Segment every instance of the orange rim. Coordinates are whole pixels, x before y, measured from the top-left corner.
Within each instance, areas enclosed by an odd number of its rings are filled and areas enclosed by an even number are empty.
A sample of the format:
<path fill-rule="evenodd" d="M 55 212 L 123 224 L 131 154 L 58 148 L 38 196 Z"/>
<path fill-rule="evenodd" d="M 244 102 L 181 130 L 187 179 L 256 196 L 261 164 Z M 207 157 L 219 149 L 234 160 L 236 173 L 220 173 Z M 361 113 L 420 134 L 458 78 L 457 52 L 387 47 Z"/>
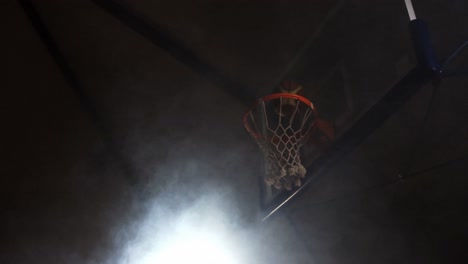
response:
<path fill-rule="evenodd" d="M 276 94 L 271 94 L 263 97 L 259 99 L 244 113 L 243 120 L 246 130 L 257 138 L 262 138 L 262 136 L 257 133 L 253 131 L 248 122 L 248 117 L 249 115 L 255 107 L 263 101 L 269 101 L 274 99 L 283 98 L 289 98 L 296 99 L 300 101 L 308 106 L 312 109 L 314 115 L 317 116 L 317 113 L 315 107 L 312 102 L 308 99 L 302 96 L 294 94 L 286 93 L 274 93 Z"/>

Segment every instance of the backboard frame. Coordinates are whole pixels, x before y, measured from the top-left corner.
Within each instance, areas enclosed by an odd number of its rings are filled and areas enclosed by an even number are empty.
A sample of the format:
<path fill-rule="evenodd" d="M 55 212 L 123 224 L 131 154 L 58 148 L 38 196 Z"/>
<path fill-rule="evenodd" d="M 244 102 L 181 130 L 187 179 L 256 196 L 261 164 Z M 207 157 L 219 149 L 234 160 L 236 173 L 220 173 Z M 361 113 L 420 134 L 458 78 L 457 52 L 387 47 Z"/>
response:
<path fill-rule="evenodd" d="M 308 172 L 305 178 L 302 186 L 289 191 L 284 190 L 268 203 L 264 203 L 260 196 L 261 222 L 265 221 L 294 198 L 296 198 L 312 183 L 327 172 L 330 167 L 341 158 L 353 150 L 388 119 L 393 114 L 424 86 L 425 84 L 438 78 L 431 69 L 418 66 L 413 69 L 403 78 L 387 91 L 387 93 L 382 97 L 362 115 L 360 119 L 358 120 L 335 141 L 330 148 L 325 151 L 308 166 L 306 168 Z M 262 191 L 260 195 L 265 195 Z"/>

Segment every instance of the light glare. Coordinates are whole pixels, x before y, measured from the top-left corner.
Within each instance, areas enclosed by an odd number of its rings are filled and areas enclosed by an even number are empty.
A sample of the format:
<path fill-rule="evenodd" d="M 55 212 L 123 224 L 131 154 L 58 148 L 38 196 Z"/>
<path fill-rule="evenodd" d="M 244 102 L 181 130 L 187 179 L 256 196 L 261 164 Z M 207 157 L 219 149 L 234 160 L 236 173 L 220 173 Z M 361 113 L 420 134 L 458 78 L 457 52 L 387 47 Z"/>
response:
<path fill-rule="evenodd" d="M 210 235 L 204 234 L 199 234 L 195 235 L 191 235 L 185 238 L 181 237 L 171 242 L 160 251 L 156 253 L 149 263 L 174 264 L 190 263 L 219 264 L 235 264 L 234 256 L 230 256 L 230 252 L 221 241 Z"/>
<path fill-rule="evenodd" d="M 193 205 L 178 212 L 172 212 L 158 206 L 148 212 L 144 220 L 139 223 L 139 230 L 134 240 L 129 241 L 121 259 L 121 264 L 184 264 L 188 263 L 199 264 L 236 264 L 245 263 L 244 249 L 240 242 L 243 238 L 238 229 L 232 223 L 232 219 L 222 211 L 222 207 L 215 198 L 205 197 L 196 201 Z"/>

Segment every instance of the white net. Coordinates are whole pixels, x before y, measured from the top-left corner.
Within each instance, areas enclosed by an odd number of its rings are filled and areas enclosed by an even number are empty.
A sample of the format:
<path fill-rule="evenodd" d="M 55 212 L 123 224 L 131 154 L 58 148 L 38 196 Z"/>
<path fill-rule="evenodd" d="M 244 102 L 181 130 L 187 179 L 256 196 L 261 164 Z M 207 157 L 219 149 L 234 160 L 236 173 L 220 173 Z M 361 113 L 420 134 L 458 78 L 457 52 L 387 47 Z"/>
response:
<path fill-rule="evenodd" d="M 257 105 L 248 111 L 244 117 L 244 121 L 247 129 L 259 145 L 264 155 L 266 167 L 265 174 L 265 182 L 273 186 L 278 189 L 284 188 L 290 190 L 295 187 L 301 186 L 301 179 L 305 177 L 306 173 L 306 169 L 302 164 L 300 155 L 303 144 L 313 126 L 316 115 L 312 104 L 306 99 L 302 101 L 300 96 L 283 94 L 278 94 L 266 98 L 260 99 Z"/>

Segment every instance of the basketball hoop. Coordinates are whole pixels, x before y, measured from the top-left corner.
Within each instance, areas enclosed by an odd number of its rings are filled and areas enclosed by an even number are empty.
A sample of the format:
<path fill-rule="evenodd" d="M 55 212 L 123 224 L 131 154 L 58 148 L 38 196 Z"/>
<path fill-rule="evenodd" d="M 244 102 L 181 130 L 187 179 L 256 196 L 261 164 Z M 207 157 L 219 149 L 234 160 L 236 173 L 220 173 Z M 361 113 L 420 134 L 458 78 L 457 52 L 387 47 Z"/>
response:
<path fill-rule="evenodd" d="M 294 187 L 301 187 L 301 179 L 305 177 L 306 173 L 306 168 L 301 164 L 300 150 L 305 140 L 308 136 L 313 128 L 317 119 L 317 113 L 313 104 L 306 98 L 299 95 L 288 93 L 278 93 L 266 96 L 260 99 L 250 108 L 245 113 L 243 119 L 245 127 L 260 147 L 264 155 L 266 168 L 265 175 L 265 181 L 268 185 L 272 185 L 278 189 L 284 188 L 290 190 Z"/>

